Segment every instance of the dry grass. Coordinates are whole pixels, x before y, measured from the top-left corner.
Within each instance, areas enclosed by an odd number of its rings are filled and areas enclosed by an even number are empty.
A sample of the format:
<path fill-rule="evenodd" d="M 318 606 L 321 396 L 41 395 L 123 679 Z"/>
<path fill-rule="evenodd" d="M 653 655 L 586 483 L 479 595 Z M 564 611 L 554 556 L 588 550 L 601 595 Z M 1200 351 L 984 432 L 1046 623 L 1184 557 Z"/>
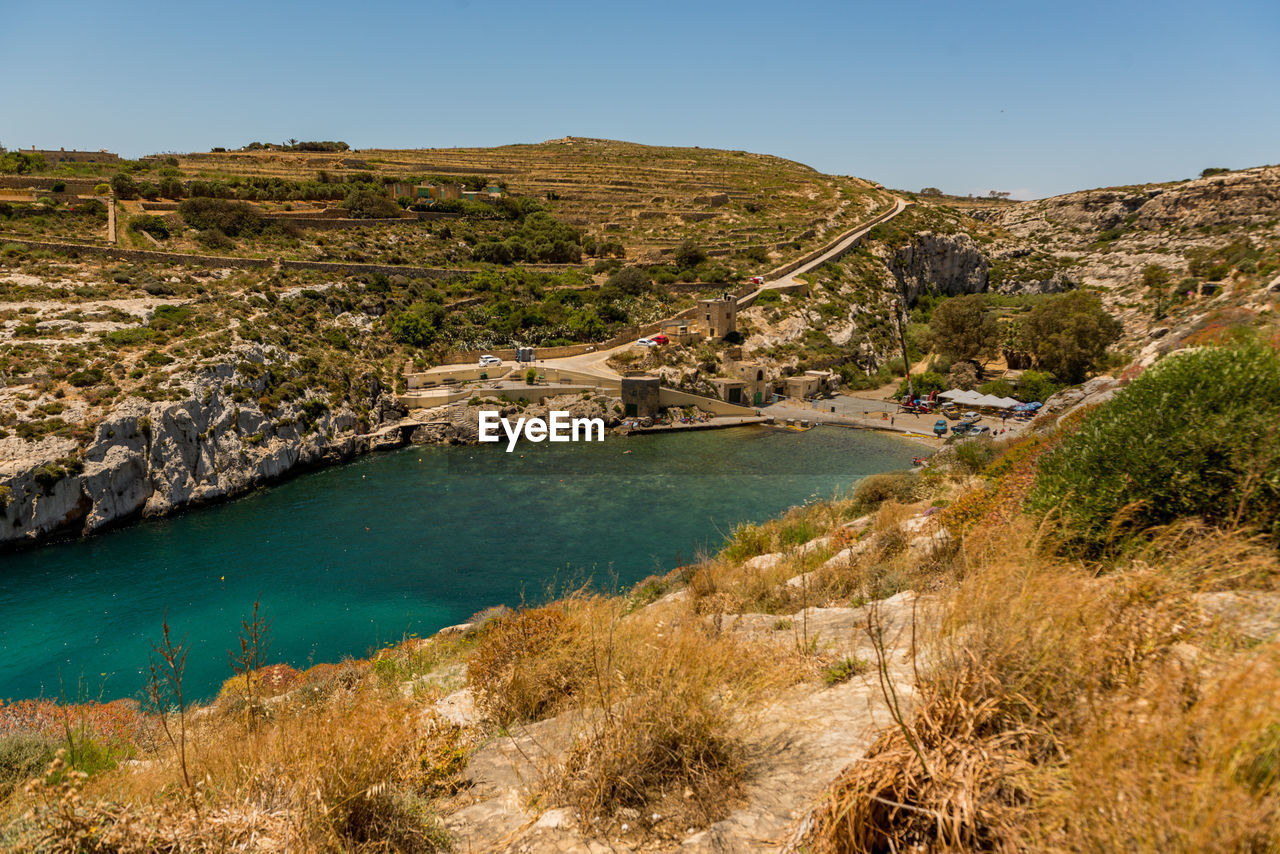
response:
<path fill-rule="evenodd" d="M 512 614 L 493 622 L 485 631 L 469 664 L 469 680 L 486 715 L 501 725 L 558 714 L 558 731 L 566 733 L 564 751 L 544 750 L 538 794 L 539 807 L 566 805 L 573 809 L 582 827 L 613 833 L 626 823 L 630 833 L 671 839 L 723 817 L 735 801 L 744 777 L 743 737 L 758 699 L 797 676 L 792 654 L 772 644 L 757 644 L 721 631 L 716 620 L 704 618 L 683 602 L 667 602 L 632 611 L 627 599 L 577 595 L 553 604 Z"/>
<path fill-rule="evenodd" d="M 583 825 L 612 833 L 625 821 L 637 833 L 677 839 L 689 827 L 703 827 L 727 814 L 738 796 L 745 772 L 743 741 L 758 699 L 795 678 L 796 669 L 787 652 L 720 632 L 716 621 L 699 618 L 681 604 L 650 609 L 624 617 L 621 608 L 597 609 L 587 627 L 592 676 L 575 719 L 575 738 L 561 760 L 547 770 L 543 793 L 547 800 L 572 806 Z"/>
<path fill-rule="evenodd" d="M 184 799 L 180 765 L 170 753 L 152 753 L 142 765 L 87 777 L 57 772 L 29 787 L 22 805 L 29 810 L 0 837 L 21 850 L 66 851 L 432 851 L 445 846 L 445 838 L 433 814 L 429 796 L 454 790 L 458 763 L 470 745 L 467 736 L 452 725 L 423 720 L 417 706 L 379 685 L 366 666 L 356 680 L 357 665 L 346 665 L 270 705 L 267 717 L 250 725 L 232 704 L 215 706 L 192 721 L 188 757 L 198 796 L 194 809 Z"/>
<path fill-rule="evenodd" d="M 575 697 L 591 677 L 588 648 L 583 637 L 592 612 L 601 606 L 601 600 L 588 597 L 572 597 L 551 605 L 510 613 L 492 621 L 485 630 L 468 664 L 468 682 L 475 694 L 478 708 L 498 725 L 504 727 L 518 721 L 533 721 L 549 715 Z"/>
<path fill-rule="evenodd" d="M 882 734 L 867 756 L 840 777 L 797 841 L 815 851 L 856 852 L 911 849 L 1080 850 L 1277 850 L 1280 791 L 1276 771 L 1280 719 L 1280 644 L 1249 646 L 1226 625 L 1210 620 L 1195 603 L 1200 592 L 1241 587 L 1275 590 L 1280 572 L 1273 548 L 1242 533 L 1218 532 L 1191 523 L 1158 532 L 1149 546 L 1103 573 L 1047 554 L 1027 520 L 976 530 L 964 544 L 963 577 L 945 609 L 941 634 L 924 647 L 910 713 Z"/>
<path fill-rule="evenodd" d="M 809 607 L 855 606 L 888 597 L 908 589 L 926 591 L 950 582 L 956 575 L 956 544 L 940 540 L 924 552 L 908 550 L 910 538 L 901 525 L 924 510 L 923 503 L 903 504 L 891 499 L 877 499 L 878 508 L 851 527 L 844 527 L 867 503 L 853 499 L 795 509 L 779 520 L 739 528 L 734 539 L 715 559 L 703 562 L 691 573 L 688 588 L 695 610 L 700 613 L 758 613 L 791 614 Z M 776 562 L 760 568 L 742 555 L 778 554 Z M 813 539 L 818 541 L 805 548 L 795 547 Z M 787 535 L 802 529 L 804 538 Z"/>

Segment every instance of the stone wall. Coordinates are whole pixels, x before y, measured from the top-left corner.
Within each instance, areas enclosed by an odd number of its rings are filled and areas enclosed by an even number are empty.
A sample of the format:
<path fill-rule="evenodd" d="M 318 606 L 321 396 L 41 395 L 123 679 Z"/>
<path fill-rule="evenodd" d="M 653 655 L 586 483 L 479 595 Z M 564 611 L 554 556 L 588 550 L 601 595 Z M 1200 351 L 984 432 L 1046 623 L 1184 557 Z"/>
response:
<path fill-rule="evenodd" d="M 90 178 L 76 178 L 8 176 L 0 176 L 0 188 L 7 189 L 32 189 L 44 191 L 49 191 L 53 184 L 60 182 L 65 184 L 68 192 L 75 193 L 92 193 L 97 184 L 108 183 L 106 179 L 100 177 Z"/>
<path fill-rule="evenodd" d="M 268 259 L 255 259 L 162 252 L 158 251 L 125 249 L 91 244 L 40 241 L 32 240 L 24 236 L 0 234 L 0 240 L 25 245 L 31 248 L 44 249 L 60 252 L 99 256 L 139 262 L 155 261 L 180 264 L 194 264 L 213 267 L 227 267 L 249 269 L 271 267 L 274 262 Z"/>

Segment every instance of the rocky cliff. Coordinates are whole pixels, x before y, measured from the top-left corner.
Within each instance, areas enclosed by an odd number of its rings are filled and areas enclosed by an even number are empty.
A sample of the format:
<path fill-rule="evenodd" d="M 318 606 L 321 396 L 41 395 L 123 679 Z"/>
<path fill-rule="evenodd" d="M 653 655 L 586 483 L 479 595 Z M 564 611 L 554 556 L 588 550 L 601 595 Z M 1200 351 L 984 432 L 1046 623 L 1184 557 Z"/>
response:
<path fill-rule="evenodd" d="M 56 535 L 87 534 L 116 522 L 143 516 L 160 516 L 179 508 L 226 498 L 279 478 L 295 469 L 345 460 L 368 448 L 368 439 L 360 434 L 357 415 L 345 404 L 332 409 L 323 391 L 310 390 L 268 412 L 246 389 L 261 390 L 261 380 L 242 376 L 232 361 L 187 378 L 184 399 L 154 403 L 135 398 L 124 401 L 97 425 L 95 436 L 81 455 L 74 440 L 51 438 L 32 445 L 14 437 L 0 441 L 0 545 L 34 541 Z M 373 382 L 371 406 L 374 414 L 388 411 L 389 400 Z M 246 354 L 261 361 L 263 353 Z"/>
<path fill-rule="evenodd" d="M 988 261 L 973 238 L 966 234 L 939 234 L 924 232 L 915 235 L 909 244 L 899 249 L 888 259 L 887 263 L 908 303 L 913 304 L 925 293 L 947 296 L 955 296 L 986 291 L 988 286 Z"/>

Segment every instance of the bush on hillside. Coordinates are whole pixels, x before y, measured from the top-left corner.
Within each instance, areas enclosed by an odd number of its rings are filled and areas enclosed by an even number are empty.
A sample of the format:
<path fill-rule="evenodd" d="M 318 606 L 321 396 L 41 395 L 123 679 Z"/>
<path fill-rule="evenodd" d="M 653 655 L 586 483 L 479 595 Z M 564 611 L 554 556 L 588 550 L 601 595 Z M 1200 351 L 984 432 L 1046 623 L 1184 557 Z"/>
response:
<path fill-rule="evenodd" d="M 17 733 L 0 737 L 0 800 L 29 779 L 40 776 L 53 758 L 58 747 L 58 743 L 47 736 L 35 733 Z"/>
<path fill-rule="evenodd" d="M 383 219 L 396 218 L 401 215 L 401 209 L 395 200 L 384 194 L 373 190 L 356 189 L 352 191 L 340 205 L 353 218 Z"/>
<path fill-rule="evenodd" d="M 265 224 L 260 214 L 249 204 L 228 199 L 197 197 L 185 200 L 179 204 L 179 212 L 185 222 L 194 228 L 219 232 L 225 237 L 234 237 L 261 232 Z"/>
<path fill-rule="evenodd" d="M 919 478 L 910 471 L 903 470 L 870 475 L 858 483 L 851 495 L 854 513 L 862 515 L 873 511 L 886 501 L 891 500 L 906 503 L 915 500 L 919 486 Z"/>
<path fill-rule="evenodd" d="M 128 225 L 129 231 L 140 232 L 146 232 L 159 239 L 167 239 L 171 233 L 169 226 L 163 217 L 154 215 L 143 214 L 132 217 Z"/>
<path fill-rule="evenodd" d="M 693 269 L 708 259 L 705 250 L 691 240 L 685 240 L 675 249 L 674 258 L 677 266 L 681 269 Z"/>
<path fill-rule="evenodd" d="M 1207 348 L 1173 354 L 1150 369 L 1084 421 L 1081 429 L 1043 459 L 1028 505 L 1037 513 L 1059 512 L 1067 542 L 1087 552 L 1098 552 L 1117 535 L 1194 516 L 1219 525 L 1248 524 L 1280 532 L 1280 354 L 1258 343 L 1227 348 Z"/>
<path fill-rule="evenodd" d="M 622 295 L 638 295 L 651 289 L 652 283 L 649 276 L 638 267 L 625 267 L 613 273 L 604 283 L 602 293 L 611 295 L 615 293 Z"/>

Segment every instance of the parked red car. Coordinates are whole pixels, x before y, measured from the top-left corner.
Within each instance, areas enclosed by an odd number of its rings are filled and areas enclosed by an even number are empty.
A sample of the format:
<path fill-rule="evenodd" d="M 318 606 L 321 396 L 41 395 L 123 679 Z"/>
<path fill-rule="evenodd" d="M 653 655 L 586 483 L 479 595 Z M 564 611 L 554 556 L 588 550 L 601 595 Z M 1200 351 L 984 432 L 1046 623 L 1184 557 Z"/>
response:
<path fill-rule="evenodd" d="M 669 343 L 669 338 L 662 334 L 659 334 L 651 336 L 651 340 L 657 344 L 662 345 Z"/>

